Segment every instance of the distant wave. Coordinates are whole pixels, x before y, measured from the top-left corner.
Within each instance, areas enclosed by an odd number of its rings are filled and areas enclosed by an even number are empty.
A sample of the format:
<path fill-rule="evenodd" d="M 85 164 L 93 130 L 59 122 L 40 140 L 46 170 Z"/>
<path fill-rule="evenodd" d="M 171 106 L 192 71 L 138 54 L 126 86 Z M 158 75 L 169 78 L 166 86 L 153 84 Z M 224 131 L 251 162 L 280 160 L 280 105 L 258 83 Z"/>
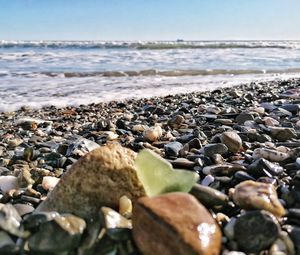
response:
<path fill-rule="evenodd" d="M 289 49 L 300 49 L 300 41 L 181 41 L 183 40 L 175 41 L 139 41 L 135 42 L 123 41 L 10 41 L 0 40 L 0 48 L 43 48 L 58 49 L 62 48 L 97 49 L 126 49 L 149 50 L 179 49 L 210 49 L 243 48 L 266 48 Z"/>
<path fill-rule="evenodd" d="M 270 70 L 260 70 L 256 69 L 248 70 L 250 69 L 238 70 L 219 69 L 203 70 L 158 70 L 152 69 L 133 71 L 109 71 L 77 72 L 16 72 L 8 73 L 10 72 L 0 73 L 0 78 L 9 76 L 16 77 L 27 77 L 31 78 L 44 76 L 48 77 L 71 78 L 97 77 L 123 77 L 146 76 L 158 76 L 169 77 L 192 76 L 196 76 L 219 75 L 235 75 L 258 74 L 279 74 L 300 73 L 300 68 L 288 68 L 290 69 Z"/>

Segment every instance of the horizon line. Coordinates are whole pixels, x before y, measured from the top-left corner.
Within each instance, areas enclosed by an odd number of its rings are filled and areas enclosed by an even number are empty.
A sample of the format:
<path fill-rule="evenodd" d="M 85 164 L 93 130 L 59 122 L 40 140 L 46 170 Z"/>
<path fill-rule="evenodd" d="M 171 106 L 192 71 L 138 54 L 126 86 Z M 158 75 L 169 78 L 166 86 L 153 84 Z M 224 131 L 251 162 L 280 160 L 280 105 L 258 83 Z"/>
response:
<path fill-rule="evenodd" d="M 151 40 L 135 39 L 126 40 L 118 39 L 117 40 L 111 39 L 103 39 L 105 40 L 97 39 L 0 39 L 0 42 L 20 41 L 27 42 L 36 42 L 45 41 L 52 42 L 56 41 L 67 42 L 84 42 L 88 41 L 101 42 L 141 42 L 139 41 L 146 42 L 202 42 L 223 41 L 275 41 L 273 42 L 280 41 L 300 41 L 300 39 L 190 39 L 183 39 L 179 38 L 177 39 L 173 39 L 167 40 L 163 39 L 149 39 Z"/>

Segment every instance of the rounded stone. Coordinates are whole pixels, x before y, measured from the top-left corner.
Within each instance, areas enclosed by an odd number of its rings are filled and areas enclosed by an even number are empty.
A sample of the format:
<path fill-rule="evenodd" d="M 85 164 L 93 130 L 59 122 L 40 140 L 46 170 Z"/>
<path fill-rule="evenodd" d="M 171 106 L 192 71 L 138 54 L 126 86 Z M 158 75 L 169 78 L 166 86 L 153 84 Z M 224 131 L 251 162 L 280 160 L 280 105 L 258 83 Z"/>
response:
<path fill-rule="evenodd" d="M 247 253 L 257 253 L 263 250 L 268 248 L 278 237 L 280 228 L 278 223 L 275 217 L 271 214 L 267 212 L 263 211 L 251 211 L 253 212 L 248 212 L 238 218 L 237 219 L 234 226 L 234 237 L 237 242 L 240 249 Z"/>
<path fill-rule="evenodd" d="M 234 153 L 238 152 L 241 149 L 242 145 L 242 140 L 239 135 L 235 132 L 223 132 L 221 136 L 221 141 L 228 147 L 229 151 L 233 152 Z"/>
<path fill-rule="evenodd" d="M 272 213 L 277 217 L 281 217 L 285 214 L 285 210 L 278 199 L 276 191 L 273 185 L 265 183 L 257 182 L 250 180 L 242 182 L 236 186 L 232 196 L 235 203 L 242 208 L 247 210 L 258 209 L 262 209 L 268 211 Z"/>
<path fill-rule="evenodd" d="M 174 255 L 172 254 L 183 255 L 191 254 L 211 255 L 220 254 L 221 248 L 221 232 L 217 224 L 205 207 L 201 204 L 191 195 L 184 193 L 176 192 L 150 198 L 146 197 L 140 198 L 133 209 L 133 236 L 136 243 L 142 253 L 151 255 L 157 254 Z"/>

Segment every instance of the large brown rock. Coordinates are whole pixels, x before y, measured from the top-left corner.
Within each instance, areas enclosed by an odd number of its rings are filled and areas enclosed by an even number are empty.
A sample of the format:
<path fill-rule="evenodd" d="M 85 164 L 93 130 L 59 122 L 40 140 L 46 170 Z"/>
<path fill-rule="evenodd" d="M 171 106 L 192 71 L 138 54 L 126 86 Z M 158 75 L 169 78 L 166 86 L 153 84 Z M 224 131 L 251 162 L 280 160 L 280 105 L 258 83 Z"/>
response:
<path fill-rule="evenodd" d="M 143 254 L 152 255 L 162 254 L 167 255 L 190 255 L 194 254 L 209 255 L 216 255 L 220 253 L 221 245 L 221 231 L 208 211 L 193 196 L 186 193 L 182 193 L 176 192 L 150 198 L 146 197 L 140 198 L 136 204 L 133 211 L 133 237 L 138 247 Z"/>
<path fill-rule="evenodd" d="M 145 191 L 137 176 L 136 170 L 134 166 L 134 161 L 136 153 L 117 144 L 110 144 L 94 150 L 77 161 L 63 176 L 60 181 L 48 196 L 48 198 L 38 207 L 36 211 L 57 211 L 61 213 L 72 213 L 84 218 L 91 218 L 99 212 L 100 207 L 105 206 L 113 208 L 117 208 L 119 203 L 119 197 L 125 195 L 133 201 L 142 196 L 146 196 Z"/>
<path fill-rule="evenodd" d="M 248 180 L 243 182 L 242 182 L 235 187 L 234 191 L 232 191 L 232 197 L 234 202 L 239 206 L 244 209 L 248 210 L 259 209 L 269 211 L 277 217 L 281 217 L 285 214 L 285 210 L 278 199 L 277 194 L 275 187 L 271 184 L 264 183 Z"/>

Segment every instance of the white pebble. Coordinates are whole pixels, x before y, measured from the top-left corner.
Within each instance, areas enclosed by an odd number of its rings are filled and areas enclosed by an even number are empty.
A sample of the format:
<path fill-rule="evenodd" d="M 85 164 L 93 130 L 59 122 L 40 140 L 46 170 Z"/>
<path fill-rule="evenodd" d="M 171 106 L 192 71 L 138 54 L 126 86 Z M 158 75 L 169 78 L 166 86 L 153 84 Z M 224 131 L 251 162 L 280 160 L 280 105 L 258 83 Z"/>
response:
<path fill-rule="evenodd" d="M 255 149 L 252 155 L 253 158 L 256 159 L 260 158 L 264 158 L 270 161 L 279 162 L 284 160 L 290 157 L 288 153 L 280 152 L 275 150 L 264 148 L 258 148 L 256 149 Z"/>
<path fill-rule="evenodd" d="M 154 126 L 149 128 L 145 130 L 144 130 L 143 134 L 146 139 L 147 140 L 153 142 L 158 140 L 162 135 L 162 130 L 160 126 Z"/>
<path fill-rule="evenodd" d="M 300 165 L 300 160 L 299 156 L 296 160 L 296 163 L 299 167 Z"/>
<path fill-rule="evenodd" d="M 44 178 L 43 176 L 42 185 L 43 189 L 47 190 L 51 190 L 56 186 L 60 179 L 56 177 L 49 176 L 45 176 Z"/>
<path fill-rule="evenodd" d="M 14 176 L 0 176 L 0 189 L 4 192 L 6 193 L 7 192 L 12 189 L 17 189 L 18 187 L 18 178 Z"/>
<path fill-rule="evenodd" d="M 202 180 L 201 184 L 204 186 L 208 186 L 213 182 L 215 178 L 211 175 L 209 175 L 205 176 L 206 177 Z"/>

